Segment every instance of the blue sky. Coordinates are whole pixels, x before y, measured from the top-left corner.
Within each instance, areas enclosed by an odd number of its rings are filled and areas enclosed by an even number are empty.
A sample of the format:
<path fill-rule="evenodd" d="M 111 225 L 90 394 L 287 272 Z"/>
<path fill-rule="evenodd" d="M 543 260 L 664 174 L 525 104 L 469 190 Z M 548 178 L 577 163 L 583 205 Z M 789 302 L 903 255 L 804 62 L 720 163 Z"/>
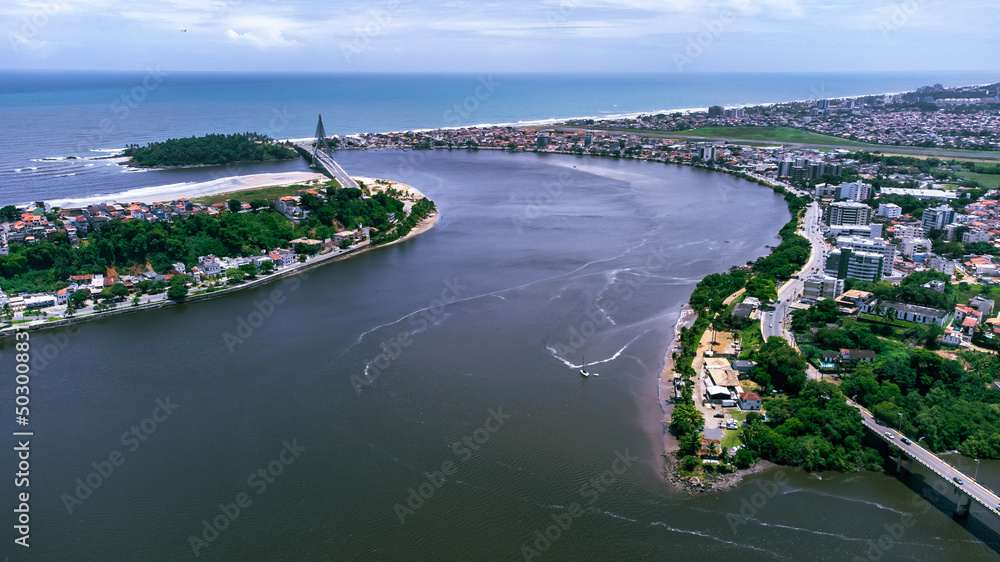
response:
<path fill-rule="evenodd" d="M 23 68 L 135 70 L 158 66 L 169 70 L 435 72 L 462 71 L 784 71 L 987 70 L 1000 68 L 1000 1 L 990 0 L 558 0 L 496 2 L 397 0 L 372 1 L 238 0 L 4 0 L 0 6 L 0 29 L 5 37 L 0 50 L 0 68 Z"/>

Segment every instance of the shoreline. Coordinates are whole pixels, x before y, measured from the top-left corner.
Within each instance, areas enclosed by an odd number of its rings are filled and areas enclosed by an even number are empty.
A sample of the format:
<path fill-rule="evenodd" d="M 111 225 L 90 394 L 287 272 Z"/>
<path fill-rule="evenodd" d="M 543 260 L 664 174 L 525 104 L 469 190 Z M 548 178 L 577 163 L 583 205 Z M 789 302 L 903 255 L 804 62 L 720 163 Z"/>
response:
<path fill-rule="evenodd" d="M 422 133 L 437 131 L 452 131 L 465 129 L 510 127 L 523 128 L 568 125 L 568 121 L 587 120 L 603 120 L 633 119 L 643 115 L 655 115 L 659 113 L 678 113 L 687 114 L 707 110 L 707 107 L 666 108 L 625 113 L 610 113 L 603 115 L 557 117 L 524 120 L 515 122 L 485 123 L 469 124 L 458 126 L 426 127 L 401 130 L 367 131 L 340 134 L 344 137 L 358 137 L 368 134 L 400 134 L 409 132 Z M 727 107 L 747 108 L 756 107 L 765 108 L 783 104 L 805 103 L 823 99 L 850 100 L 870 97 L 900 95 L 912 92 L 913 90 L 844 95 L 827 98 L 814 97 L 802 99 L 754 103 L 744 102 L 727 104 Z M 979 87 L 991 85 L 992 83 L 984 84 L 965 84 L 948 87 L 953 88 Z M 313 141 L 311 137 L 298 139 L 280 139 L 279 142 Z"/>
<path fill-rule="evenodd" d="M 296 172 L 280 172 L 227 176 L 205 182 L 170 184 L 137 188 L 115 193 L 94 195 L 77 198 L 59 199 L 47 201 L 52 206 L 62 207 L 87 206 L 107 202 L 137 202 L 150 203 L 168 201 L 180 198 L 194 198 L 254 189 L 302 184 L 312 181 L 322 181 L 326 176 L 320 173 L 295 171 Z"/>

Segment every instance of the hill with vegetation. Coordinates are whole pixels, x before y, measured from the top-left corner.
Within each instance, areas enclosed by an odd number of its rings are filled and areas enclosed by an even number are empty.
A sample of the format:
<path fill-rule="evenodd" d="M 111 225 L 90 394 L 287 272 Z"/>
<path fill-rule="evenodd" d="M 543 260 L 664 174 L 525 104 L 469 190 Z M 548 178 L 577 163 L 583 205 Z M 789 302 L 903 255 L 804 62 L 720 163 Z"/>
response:
<path fill-rule="evenodd" d="M 283 145 L 264 135 L 249 132 L 237 134 L 212 134 L 200 137 L 172 139 L 162 142 L 151 143 L 142 148 L 137 145 L 129 145 L 122 154 L 132 159 L 130 164 L 141 167 L 160 167 L 210 165 L 220 165 L 238 162 L 253 162 L 283 160 L 297 158 L 298 154 L 288 145 Z"/>

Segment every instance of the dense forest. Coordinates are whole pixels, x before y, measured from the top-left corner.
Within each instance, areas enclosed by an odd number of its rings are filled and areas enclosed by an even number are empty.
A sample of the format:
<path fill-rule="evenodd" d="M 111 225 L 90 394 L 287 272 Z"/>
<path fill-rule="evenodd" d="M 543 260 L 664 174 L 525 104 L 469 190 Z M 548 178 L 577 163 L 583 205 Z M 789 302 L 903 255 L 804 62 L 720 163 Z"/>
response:
<path fill-rule="evenodd" d="M 292 148 L 274 143 L 273 139 L 260 134 L 247 132 L 240 134 L 212 134 L 200 137 L 172 139 L 162 142 L 151 143 L 144 147 L 131 145 L 123 152 L 124 156 L 131 157 L 131 164 L 142 167 L 217 165 L 239 162 L 280 160 L 297 158 L 298 154 Z"/>

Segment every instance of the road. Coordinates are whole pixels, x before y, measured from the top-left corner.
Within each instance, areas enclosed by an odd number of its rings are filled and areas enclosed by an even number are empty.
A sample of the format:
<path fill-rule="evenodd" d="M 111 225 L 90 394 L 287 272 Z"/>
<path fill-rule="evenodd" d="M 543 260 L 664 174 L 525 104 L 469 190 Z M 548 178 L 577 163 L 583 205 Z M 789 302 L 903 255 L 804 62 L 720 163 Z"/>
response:
<path fill-rule="evenodd" d="M 356 183 L 338 163 L 328 154 L 320 150 L 317 154 L 317 158 L 324 169 L 345 188 L 348 187 L 357 187 Z M 311 154 L 313 149 L 310 143 L 301 143 L 297 145 L 306 150 Z"/>
<path fill-rule="evenodd" d="M 848 404 L 859 409 L 862 415 L 864 425 L 884 440 L 899 448 L 908 456 L 934 472 L 948 483 L 959 488 L 973 499 L 994 513 L 1000 514 L 1000 497 L 977 482 L 970 476 L 962 472 L 912 441 L 908 443 L 903 442 L 904 435 L 894 429 L 878 424 L 870 412 L 851 400 L 847 400 Z M 960 479 L 964 483 L 958 484 L 956 478 Z"/>
<path fill-rule="evenodd" d="M 783 337 L 794 345 L 791 332 L 787 328 L 788 317 L 791 303 L 802 294 L 805 278 L 816 273 L 821 273 L 824 268 L 825 243 L 820 228 L 821 214 L 818 202 L 814 202 L 807 206 L 803 224 L 799 232 L 811 242 L 811 251 L 809 259 L 796 277 L 789 280 L 778 289 L 778 298 L 772 309 L 764 312 L 761 317 L 761 326 L 764 339 L 774 336 Z"/>

